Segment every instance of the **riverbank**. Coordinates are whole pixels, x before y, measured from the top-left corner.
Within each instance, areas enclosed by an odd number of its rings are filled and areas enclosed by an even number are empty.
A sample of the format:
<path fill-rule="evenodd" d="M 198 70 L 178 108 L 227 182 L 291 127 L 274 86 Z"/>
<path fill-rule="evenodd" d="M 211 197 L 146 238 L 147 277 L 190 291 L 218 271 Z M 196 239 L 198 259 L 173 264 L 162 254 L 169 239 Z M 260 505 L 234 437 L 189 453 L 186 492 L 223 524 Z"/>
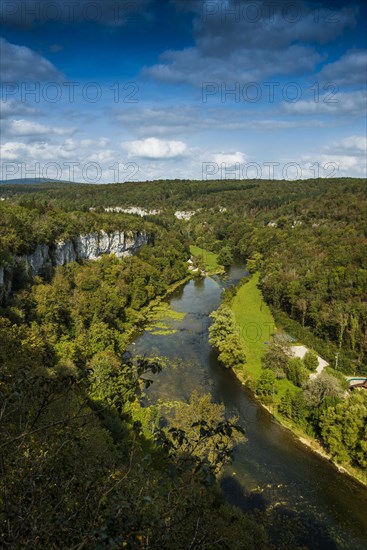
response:
<path fill-rule="evenodd" d="M 297 426 L 280 415 L 271 406 L 264 404 L 251 387 L 251 382 L 249 385 L 249 377 L 245 378 L 240 370 L 232 369 L 235 375 L 242 385 L 250 390 L 253 397 L 259 405 L 267 411 L 280 426 L 292 433 L 296 440 L 297 440 L 316 454 L 332 464 L 337 469 L 339 473 L 347 475 L 365 488 L 367 488 L 367 475 L 365 476 L 359 471 L 352 467 L 340 464 L 334 461 L 332 457 L 318 441 L 307 434 Z"/>
<path fill-rule="evenodd" d="M 258 287 L 259 275 L 255 273 L 246 284 L 241 285 L 233 299 L 231 305 L 239 332 L 244 344 L 247 361 L 244 372 L 234 369 L 234 373 L 244 386 L 249 387 L 255 398 L 275 419 L 278 423 L 291 432 L 300 442 L 319 455 L 333 464 L 340 473 L 346 474 L 364 486 L 367 487 L 367 475 L 349 465 L 337 464 L 318 440 L 305 433 L 300 427 L 277 412 L 277 406 L 288 389 L 294 395 L 302 390 L 295 386 L 287 379 L 276 380 L 275 388 L 272 405 L 264 404 L 254 391 L 254 387 L 259 379 L 263 370 L 262 361 L 268 344 L 272 336 L 277 333 L 274 319 L 269 308 L 263 299 L 261 292 Z"/>

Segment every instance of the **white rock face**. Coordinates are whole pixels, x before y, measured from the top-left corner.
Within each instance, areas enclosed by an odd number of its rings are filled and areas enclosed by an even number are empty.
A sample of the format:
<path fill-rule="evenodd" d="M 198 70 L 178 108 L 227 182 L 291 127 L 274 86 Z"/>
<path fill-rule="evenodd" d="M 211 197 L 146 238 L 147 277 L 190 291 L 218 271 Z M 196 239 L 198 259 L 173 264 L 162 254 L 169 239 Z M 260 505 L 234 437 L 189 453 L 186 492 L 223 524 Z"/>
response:
<path fill-rule="evenodd" d="M 95 260 L 104 254 L 113 254 L 120 258 L 131 254 L 148 241 L 147 237 L 145 233 L 119 232 L 107 233 L 103 231 L 90 234 L 81 235 L 72 241 L 61 241 L 57 243 L 56 250 L 54 256 L 54 265 L 65 265 L 73 261 L 85 259 L 88 260 Z"/>
<path fill-rule="evenodd" d="M 49 254 L 49 247 L 46 245 L 38 245 L 34 253 L 30 255 L 24 257 L 20 257 L 20 261 L 25 260 L 31 269 L 33 275 L 38 273 L 48 265 L 51 265 L 51 260 Z"/>
<path fill-rule="evenodd" d="M 131 207 L 126 208 L 120 207 L 107 207 L 103 209 L 107 212 L 118 212 L 116 213 L 122 212 L 120 213 L 134 214 L 139 216 L 142 217 L 149 215 L 156 215 L 160 213 L 160 210 L 147 210 L 143 208 L 139 207 L 135 207 L 133 206 Z"/>
<path fill-rule="evenodd" d="M 176 211 L 175 214 L 174 214 L 177 219 L 184 220 L 188 221 L 189 220 L 194 216 L 196 212 L 194 211 Z"/>
<path fill-rule="evenodd" d="M 70 240 L 66 241 L 59 241 L 56 245 L 56 249 L 54 255 L 54 263 L 56 266 L 65 265 L 72 262 L 77 260 L 77 256 L 75 248 L 73 242 Z"/>
<path fill-rule="evenodd" d="M 26 268 L 32 276 L 42 273 L 48 268 L 55 266 L 67 265 L 68 263 L 79 260 L 95 260 L 104 254 L 114 254 L 116 257 L 121 258 L 132 254 L 144 244 L 148 242 L 148 237 L 145 232 L 119 232 L 107 233 L 102 231 L 89 234 L 81 235 L 72 240 L 57 242 L 55 251 L 51 250 L 46 244 L 38 245 L 33 253 L 29 255 L 14 257 L 14 264 L 24 264 Z M 5 287 L 5 271 L 4 267 L 0 266 L 0 286 Z M 5 292 L 10 292 L 12 276 L 8 276 L 7 286 L 8 290 Z M 9 273 L 11 270 L 11 266 L 9 266 Z"/>
<path fill-rule="evenodd" d="M 94 260 L 104 254 L 113 254 L 120 258 L 129 255 L 146 243 L 147 239 L 146 235 L 142 233 L 133 233 L 129 232 L 125 233 L 121 232 L 116 232 L 109 234 L 103 231 L 99 233 L 95 232 L 94 234 L 82 235 L 77 238 L 75 244 L 75 253 L 76 259 L 83 259 Z"/>

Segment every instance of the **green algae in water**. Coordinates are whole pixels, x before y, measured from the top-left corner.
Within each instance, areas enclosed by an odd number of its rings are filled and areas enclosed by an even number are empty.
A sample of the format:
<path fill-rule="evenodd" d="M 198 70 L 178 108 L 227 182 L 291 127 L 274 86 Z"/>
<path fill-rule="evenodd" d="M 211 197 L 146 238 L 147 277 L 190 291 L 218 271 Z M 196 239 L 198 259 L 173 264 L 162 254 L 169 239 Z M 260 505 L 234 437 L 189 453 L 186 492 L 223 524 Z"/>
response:
<path fill-rule="evenodd" d="M 182 321 L 185 317 L 186 313 L 174 311 L 168 303 L 162 302 L 156 306 L 149 312 L 148 317 L 148 325 L 145 330 L 155 335 L 166 335 L 175 334 L 178 330 L 173 323 Z"/>

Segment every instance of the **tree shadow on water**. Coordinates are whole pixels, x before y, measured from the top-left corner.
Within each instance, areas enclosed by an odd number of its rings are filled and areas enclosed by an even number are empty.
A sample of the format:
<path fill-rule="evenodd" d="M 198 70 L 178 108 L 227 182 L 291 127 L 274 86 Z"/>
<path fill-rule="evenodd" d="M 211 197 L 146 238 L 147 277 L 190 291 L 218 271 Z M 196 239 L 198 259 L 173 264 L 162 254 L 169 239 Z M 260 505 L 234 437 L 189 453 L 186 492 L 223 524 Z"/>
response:
<path fill-rule="evenodd" d="M 336 537 L 331 534 L 329 527 L 312 513 L 294 511 L 287 506 L 266 498 L 262 493 L 255 491 L 247 491 L 237 479 L 228 475 L 223 477 L 220 482 L 221 488 L 229 504 L 238 508 L 245 514 L 250 514 L 257 518 L 260 523 L 265 526 L 273 549 L 292 550 L 338 550 L 348 547 L 336 541 Z"/>

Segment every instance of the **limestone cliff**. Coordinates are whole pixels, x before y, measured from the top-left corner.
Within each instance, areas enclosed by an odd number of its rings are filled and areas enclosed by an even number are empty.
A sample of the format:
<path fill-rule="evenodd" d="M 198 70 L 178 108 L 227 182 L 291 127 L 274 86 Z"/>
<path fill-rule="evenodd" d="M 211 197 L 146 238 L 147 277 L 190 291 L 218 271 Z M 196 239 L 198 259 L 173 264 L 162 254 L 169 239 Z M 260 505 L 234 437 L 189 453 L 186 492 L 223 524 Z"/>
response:
<path fill-rule="evenodd" d="M 119 258 L 130 255 L 150 240 L 146 232 L 121 232 L 117 231 L 110 233 L 102 231 L 89 234 L 81 235 L 69 240 L 57 242 L 53 245 L 39 244 L 32 254 L 14 257 L 12 263 L 5 266 L 0 266 L 0 300 L 9 295 L 14 285 L 14 279 L 24 276 L 29 277 L 39 274 L 51 274 L 53 267 L 64 265 L 74 261 L 83 260 L 95 260 L 105 254 L 113 254 Z"/>

